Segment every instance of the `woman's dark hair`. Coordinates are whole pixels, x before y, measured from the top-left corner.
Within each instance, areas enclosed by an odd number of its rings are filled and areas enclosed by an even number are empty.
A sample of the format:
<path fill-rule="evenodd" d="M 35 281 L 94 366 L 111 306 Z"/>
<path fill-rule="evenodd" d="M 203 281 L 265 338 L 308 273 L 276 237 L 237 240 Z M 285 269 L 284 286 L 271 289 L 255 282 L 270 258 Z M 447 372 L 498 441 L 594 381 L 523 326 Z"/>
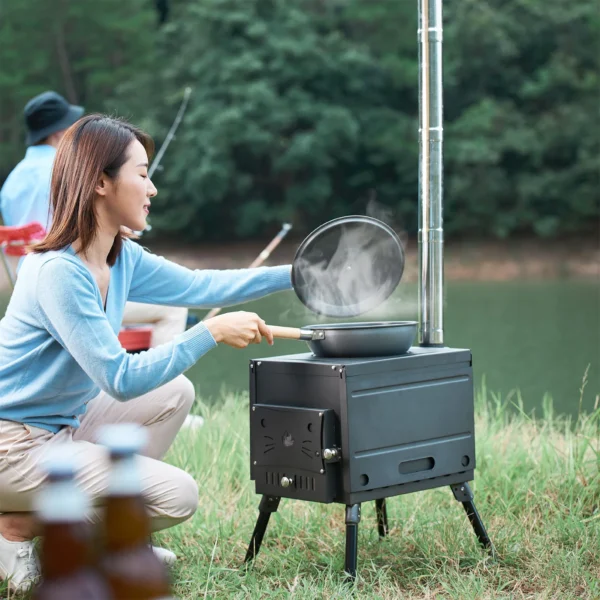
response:
<path fill-rule="evenodd" d="M 94 239 L 97 229 L 97 217 L 94 206 L 96 196 L 95 188 L 102 173 L 115 180 L 121 167 L 128 160 L 127 149 L 135 139 L 143 145 L 150 159 L 154 151 L 154 144 L 150 136 L 141 130 L 122 120 L 98 114 L 93 114 L 80 119 L 68 129 L 59 144 L 53 167 L 51 185 L 51 199 L 52 225 L 45 239 L 31 248 L 36 253 L 62 249 L 79 239 L 81 243 L 80 252 L 84 254 Z M 114 265 L 122 247 L 122 239 L 131 236 L 124 230 L 117 234 L 107 259 L 109 265 Z"/>

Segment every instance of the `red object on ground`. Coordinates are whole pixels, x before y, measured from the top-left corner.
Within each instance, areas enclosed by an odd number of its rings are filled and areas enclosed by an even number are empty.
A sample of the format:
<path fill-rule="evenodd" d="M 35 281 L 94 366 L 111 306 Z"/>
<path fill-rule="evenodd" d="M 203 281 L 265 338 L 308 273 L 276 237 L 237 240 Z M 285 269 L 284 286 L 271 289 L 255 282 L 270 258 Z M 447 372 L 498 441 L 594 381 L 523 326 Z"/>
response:
<path fill-rule="evenodd" d="M 153 331 L 151 327 L 141 326 L 139 327 L 130 327 L 121 329 L 118 335 L 118 338 L 122 346 L 128 351 L 140 351 L 149 349 L 150 347 L 151 336 Z"/>
<path fill-rule="evenodd" d="M 24 256 L 27 252 L 27 246 L 36 241 L 44 238 L 46 234 L 45 228 L 39 222 L 32 222 L 22 226 L 0 226 L 0 253 L 9 256 Z M 150 346 L 150 342 L 153 328 L 146 326 L 122 329 L 118 336 L 120 342 L 124 349 L 128 351 L 134 351 L 147 350 Z M 11 283 L 14 285 L 15 275 L 3 256 L 2 258 Z"/>

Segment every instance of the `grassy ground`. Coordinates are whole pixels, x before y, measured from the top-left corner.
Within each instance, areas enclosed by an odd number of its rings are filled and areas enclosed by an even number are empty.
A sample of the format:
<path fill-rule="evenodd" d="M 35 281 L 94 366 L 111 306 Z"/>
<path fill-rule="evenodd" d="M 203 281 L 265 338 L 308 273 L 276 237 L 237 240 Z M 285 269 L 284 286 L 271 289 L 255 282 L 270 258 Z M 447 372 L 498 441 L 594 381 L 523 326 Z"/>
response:
<path fill-rule="evenodd" d="M 176 599 L 255 599 L 449 599 L 464 600 L 505 599 L 600 599 L 600 408 L 573 423 L 555 416 L 548 400 L 540 419 L 532 419 L 519 410 L 519 398 L 501 400 L 483 390 L 477 395 L 477 468 L 474 486 L 476 504 L 500 556 L 494 563 L 479 547 L 465 514 L 447 487 L 388 500 L 390 535 L 382 541 L 378 539 L 373 503 L 364 506 L 359 532 L 359 575 L 354 589 L 346 585 L 343 573 L 344 549 L 344 508 L 340 505 L 325 505 L 283 499 L 270 524 L 260 553 L 250 571 L 239 570 L 255 523 L 259 499 L 249 479 L 248 402 L 245 396 L 225 398 L 217 407 L 196 406 L 207 421 L 201 431 L 180 433 L 167 459 L 191 473 L 200 484 L 200 508 L 192 520 L 157 536 L 155 542 L 173 549 L 180 556 L 174 575 Z M 0 582 L 0 599 L 7 592 Z"/>
<path fill-rule="evenodd" d="M 480 549 L 463 511 L 447 487 L 388 500 L 391 533 L 383 542 L 378 539 L 373 503 L 364 506 L 359 532 L 359 575 L 354 591 L 345 585 L 343 576 L 344 544 L 344 508 L 340 505 L 324 505 L 283 499 L 270 524 L 260 553 L 252 569 L 243 573 L 240 568 L 255 522 L 259 500 L 249 479 L 248 401 L 245 396 L 228 398 L 218 407 L 200 409 L 207 421 L 203 430 L 180 435 L 167 459 L 192 473 L 200 484 L 200 508 L 192 520 L 159 536 L 159 541 L 181 556 L 175 574 L 176 598 L 302 598 L 445 599 L 530 598 L 541 599 L 600 598 L 600 409 L 571 423 L 553 415 L 549 400 L 540 419 L 533 419 L 518 411 L 518 398 L 501 401 L 483 390 L 477 397 L 477 467 L 474 487 L 476 503 L 498 551 L 499 559 L 493 563 Z"/>

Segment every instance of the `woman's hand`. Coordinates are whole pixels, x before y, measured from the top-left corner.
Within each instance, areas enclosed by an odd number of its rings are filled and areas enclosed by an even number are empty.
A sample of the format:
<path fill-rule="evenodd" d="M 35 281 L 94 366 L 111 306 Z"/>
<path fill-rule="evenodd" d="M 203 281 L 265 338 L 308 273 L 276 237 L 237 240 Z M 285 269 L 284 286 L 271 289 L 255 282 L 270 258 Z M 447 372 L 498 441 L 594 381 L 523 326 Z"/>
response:
<path fill-rule="evenodd" d="M 260 317 L 254 313 L 241 311 L 224 314 L 208 319 L 204 323 L 217 343 L 224 343 L 235 348 L 244 348 L 253 343 L 261 343 L 263 335 L 271 346 L 273 343 L 273 337 L 270 329 Z"/>

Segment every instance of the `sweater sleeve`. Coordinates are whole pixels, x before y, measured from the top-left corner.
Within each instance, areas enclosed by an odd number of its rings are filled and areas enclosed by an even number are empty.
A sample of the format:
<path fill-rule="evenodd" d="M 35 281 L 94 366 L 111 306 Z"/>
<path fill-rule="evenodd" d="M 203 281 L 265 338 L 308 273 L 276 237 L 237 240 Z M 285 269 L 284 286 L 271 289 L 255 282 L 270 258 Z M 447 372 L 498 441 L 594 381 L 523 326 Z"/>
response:
<path fill-rule="evenodd" d="M 84 267 L 65 260 L 50 260 L 40 268 L 36 291 L 42 319 L 51 335 L 63 346 L 86 373 L 102 390 L 118 400 L 127 400 L 144 394 L 170 381 L 193 365 L 197 360 L 217 344 L 204 324 L 200 323 L 177 337 L 171 342 L 138 354 L 128 354 L 122 347 L 101 306 L 101 301 L 97 286 L 91 275 Z"/>
<path fill-rule="evenodd" d="M 191 270 L 150 253 L 133 242 L 124 242 L 138 247 L 132 250 L 135 255 L 134 268 L 128 300 L 144 303 L 205 308 L 229 306 L 253 300 L 275 292 L 291 289 L 291 266 L 265 267 L 250 269 L 226 270 Z"/>

